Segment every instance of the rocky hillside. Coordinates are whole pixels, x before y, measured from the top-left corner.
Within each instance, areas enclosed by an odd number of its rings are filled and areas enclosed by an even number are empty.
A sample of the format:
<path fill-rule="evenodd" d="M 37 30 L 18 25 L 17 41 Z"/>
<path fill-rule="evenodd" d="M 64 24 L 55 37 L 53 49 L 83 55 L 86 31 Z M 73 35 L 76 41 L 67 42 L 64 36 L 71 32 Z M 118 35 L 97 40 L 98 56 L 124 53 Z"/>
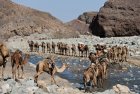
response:
<path fill-rule="evenodd" d="M 97 16 L 90 26 L 90 30 L 91 29 L 93 34 L 98 36 L 105 37 L 123 36 L 127 36 L 140 35 L 140 0 L 108 0 L 100 10 Z"/>
<path fill-rule="evenodd" d="M 91 25 L 92 20 L 94 20 L 97 14 L 97 12 L 85 12 L 78 17 L 78 18 L 71 21 L 67 23 L 66 24 L 71 27 L 76 29 L 76 30 L 80 32 L 80 34 L 90 34 L 89 25 L 90 23 Z"/>
<path fill-rule="evenodd" d="M 53 37 L 54 38 L 61 38 L 66 37 L 64 38 L 71 37 L 78 37 L 78 32 L 73 30 L 73 29 L 69 27 L 64 24 L 59 20 L 51 15 L 51 14 L 43 12 L 33 9 L 20 5 L 14 3 L 10 0 L 0 0 L 0 33 L 0 38 L 1 38 L 5 39 L 16 35 L 23 36 L 27 36 L 33 33 L 44 33 L 48 35 Z"/>

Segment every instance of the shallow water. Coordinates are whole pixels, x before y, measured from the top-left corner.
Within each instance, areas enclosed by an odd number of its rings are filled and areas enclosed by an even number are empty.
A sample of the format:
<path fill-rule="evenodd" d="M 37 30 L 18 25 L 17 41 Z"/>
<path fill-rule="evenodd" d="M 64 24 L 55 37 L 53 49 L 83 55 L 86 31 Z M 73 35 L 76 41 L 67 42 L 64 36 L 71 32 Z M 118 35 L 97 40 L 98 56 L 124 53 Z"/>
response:
<path fill-rule="evenodd" d="M 137 93 L 140 93 L 140 68 L 138 67 L 126 64 L 122 64 L 122 66 L 118 65 L 120 64 L 114 64 L 116 65 L 112 64 L 114 65 L 110 65 L 109 71 L 109 75 L 108 78 L 105 82 L 104 86 L 104 90 L 106 89 L 113 88 L 111 87 L 117 84 L 120 84 L 125 85 L 129 87 L 131 91 L 133 91 Z M 78 88 L 83 88 L 83 83 L 82 78 L 84 69 L 85 69 L 90 65 L 90 61 L 88 60 L 83 59 L 79 58 L 67 58 L 63 59 L 59 57 L 58 56 L 55 60 L 57 66 L 61 66 L 63 62 L 64 63 L 65 63 L 69 64 L 69 68 L 64 71 L 63 73 L 59 74 L 58 75 L 63 78 L 68 80 L 69 82 L 73 83 L 74 86 Z M 36 64 L 38 61 L 43 59 L 42 57 L 38 56 L 32 55 L 29 61 L 30 62 L 34 64 Z M 127 67 L 127 70 L 123 71 L 122 68 L 123 65 L 124 68 L 124 66 Z"/>

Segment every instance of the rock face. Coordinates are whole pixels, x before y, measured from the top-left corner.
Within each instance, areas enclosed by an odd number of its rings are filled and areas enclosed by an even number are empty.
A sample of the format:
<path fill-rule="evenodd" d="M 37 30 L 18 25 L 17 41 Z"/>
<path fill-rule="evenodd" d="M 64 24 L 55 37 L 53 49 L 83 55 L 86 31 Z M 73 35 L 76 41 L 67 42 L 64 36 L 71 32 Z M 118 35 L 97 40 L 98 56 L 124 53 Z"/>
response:
<path fill-rule="evenodd" d="M 90 34 L 91 33 L 89 29 L 89 24 L 91 24 L 92 20 L 95 19 L 95 18 L 97 14 L 97 12 L 85 12 L 78 17 L 78 18 L 67 23 L 66 24 L 71 27 L 75 29 L 81 33 L 79 34 Z"/>
<path fill-rule="evenodd" d="M 16 4 L 9 0 L 0 0 L 0 34 L 1 32 L 0 37 L 6 39 L 4 38 L 9 38 L 9 37 L 17 35 L 22 36 L 27 36 L 33 33 L 43 33 L 51 35 L 54 38 L 61 38 L 74 37 L 78 37 L 78 33 L 79 34 L 77 31 L 73 31 L 73 29 L 69 27 L 68 27 L 59 20 L 51 15 L 51 14 L 43 12 L 20 5 Z"/>
<path fill-rule="evenodd" d="M 77 19 L 76 19 L 74 20 L 73 20 L 67 23 L 67 25 L 73 28 L 78 31 L 79 31 L 79 33 L 83 35 L 84 34 L 89 34 L 89 24 L 87 24 L 84 22 Z"/>
<path fill-rule="evenodd" d="M 87 24 L 91 24 L 92 23 L 92 19 L 93 20 L 96 18 L 97 12 L 84 12 L 83 14 L 78 17 L 78 20 L 85 22 Z"/>
<path fill-rule="evenodd" d="M 91 29 L 93 34 L 102 37 L 110 37 L 123 36 L 127 36 L 140 35 L 140 0 L 108 0 L 100 10 L 96 18 L 92 22 L 90 25 L 90 29 Z"/>

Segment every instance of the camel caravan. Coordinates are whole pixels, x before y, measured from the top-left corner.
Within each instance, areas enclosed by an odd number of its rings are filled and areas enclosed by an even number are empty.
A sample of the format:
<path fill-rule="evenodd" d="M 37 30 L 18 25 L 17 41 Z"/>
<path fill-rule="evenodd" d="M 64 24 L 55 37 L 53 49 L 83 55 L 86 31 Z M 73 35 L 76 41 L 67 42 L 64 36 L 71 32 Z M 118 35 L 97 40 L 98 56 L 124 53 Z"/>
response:
<path fill-rule="evenodd" d="M 87 84 L 89 81 L 92 85 L 90 86 L 94 87 L 92 88 L 99 87 L 103 88 L 104 80 L 107 79 L 108 69 L 109 64 L 111 63 L 115 63 L 127 61 L 128 52 L 128 48 L 125 46 L 118 46 L 116 45 L 111 47 L 110 45 L 107 49 L 106 45 L 100 45 L 98 44 L 93 46 L 96 48 L 96 52 L 95 53 L 91 52 L 88 57 L 91 62 L 91 64 L 88 68 L 84 70 L 83 76 L 84 88 L 86 92 L 87 90 Z"/>
<path fill-rule="evenodd" d="M 85 69 L 83 73 L 83 77 L 84 87 L 85 91 L 87 91 L 87 83 L 89 83 L 90 82 L 92 87 L 94 88 L 98 87 L 103 88 L 103 85 L 106 78 L 107 80 L 108 72 L 108 67 L 110 63 L 125 62 L 127 61 L 128 53 L 128 48 L 125 46 L 117 46 L 117 45 L 110 47 L 112 46 L 108 46 L 108 47 L 104 44 L 100 45 L 102 44 L 92 45 L 95 47 L 96 51 L 97 52 L 90 52 L 89 54 L 89 50 L 88 45 L 84 45 L 83 43 L 79 43 L 77 47 L 77 48 L 79 52 L 79 56 L 84 57 L 88 57 L 91 63 L 89 67 Z M 17 79 L 23 78 L 24 72 L 23 66 L 28 63 L 29 57 L 30 59 L 30 54 L 28 53 L 24 53 L 18 49 L 15 52 L 11 53 L 4 43 L 0 43 L 0 66 L 2 66 L 2 79 L 4 75 L 4 70 L 7 62 L 7 58 L 11 58 L 12 77 L 12 78 L 16 80 Z M 58 50 L 58 53 L 61 55 L 70 55 L 70 52 L 72 52 L 72 56 L 76 56 L 77 55 L 76 46 L 77 45 L 73 44 L 70 47 L 69 45 L 65 43 L 59 42 L 57 44 L 53 43 L 55 42 L 49 43 L 42 42 L 40 46 L 38 42 L 34 43 L 33 41 L 28 41 L 30 47 L 30 51 L 33 52 L 39 52 L 39 48 L 41 45 L 42 49 L 42 52 L 45 53 L 47 47 L 47 52 L 50 53 L 56 53 L 56 46 Z M 64 71 L 64 70 L 68 68 L 68 64 L 66 62 L 59 68 L 56 66 L 53 55 L 40 61 L 36 64 L 36 72 L 34 76 L 34 80 L 37 84 L 38 78 L 41 74 L 45 72 L 51 75 L 51 83 L 57 84 L 54 78 L 55 73 L 60 73 Z M 21 68 L 22 72 L 22 73 L 19 72 L 19 68 Z M 18 73 L 18 78 L 17 76 Z M 21 77 L 20 75 L 21 73 Z"/>
<path fill-rule="evenodd" d="M 73 56 L 87 57 L 89 53 L 89 49 L 88 45 L 83 44 L 85 43 L 79 42 L 77 46 L 75 44 L 69 45 L 66 43 L 60 42 L 56 43 L 52 42 L 53 43 L 46 42 L 48 43 L 43 42 L 42 41 L 40 45 L 38 42 L 28 41 L 29 46 L 30 48 L 30 52 L 39 52 L 39 48 L 42 48 L 42 53 L 49 52 L 47 53 L 52 53 L 56 54 L 56 53 L 60 55 Z M 79 54 L 77 53 L 78 51 L 79 53 Z"/>

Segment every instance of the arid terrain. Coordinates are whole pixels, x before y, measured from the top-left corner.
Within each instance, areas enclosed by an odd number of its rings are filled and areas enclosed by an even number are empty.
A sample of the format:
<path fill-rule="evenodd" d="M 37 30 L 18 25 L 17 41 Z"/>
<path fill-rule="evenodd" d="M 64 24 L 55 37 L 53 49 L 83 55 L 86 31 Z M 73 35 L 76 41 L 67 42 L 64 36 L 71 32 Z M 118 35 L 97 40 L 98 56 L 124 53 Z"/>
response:
<path fill-rule="evenodd" d="M 140 94 L 140 77 L 139 79 L 140 71 L 140 24 L 140 6 L 139 0 L 108 0 L 101 9 L 97 12 L 85 12 L 70 22 L 64 23 L 49 13 L 40 11 L 21 5 L 15 3 L 10 0 L 0 0 L 0 43 L 5 43 L 11 53 L 16 51 L 18 49 L 24 53 L 22 54 L 28 53 L 30 54 L 30 58 L 28 62 L 24 67 L 24 78 L 16 81 L 12 79 L 11 54 L 8 60 L 4 73 L 4 79 L 1 79 L 1 73 L 0 76 L 0 94 L 118 94 L 115 92 L 119 92 L 119 94 Z M 104 44 L 108 47 L 117 45 L 118 46 L 126 46 L 128 49 L 128 62 L 120 62 L 115 65 L 110 65 L 109 75 L 107 81 L 107 83 L 103 89 L 90 92 L 85 92 L 83 87 L 83 71 L 88 68 L 91 63 L 88 57 L 82 57 L 78 56 L 78 43 L 86 44 L 89 48 L 89 52 L 96 52 L 94 45 L 100 44 Z M 55 78 L 58 85 L 51 85 L 50 74 L 44 73 L 39 77 L 38 86 L 34 81 L 34 77 L 36 70 L 36 65 L 39 61 L 49 56 L 54 56 L 55 62 L 59 68 L 64 62 L 70 65 L 64 72 L 60 73 L 56 73 Z M 74 43 L 76 46 L 76 56 L 69 55 L 69 56 L 64 55 L 60 55 L 57 47 L 56 50 L 56 54 L 47 52 L 42 53 L 42 49 L 40 45 L 39 52 L 30 52 L 29 41 L 32 41 L 41 45 L 42 42 L 51 44 L 53 41 L 56 45 L 59 41 L 60 42 L 64 43 L 71 47 Z"/>

